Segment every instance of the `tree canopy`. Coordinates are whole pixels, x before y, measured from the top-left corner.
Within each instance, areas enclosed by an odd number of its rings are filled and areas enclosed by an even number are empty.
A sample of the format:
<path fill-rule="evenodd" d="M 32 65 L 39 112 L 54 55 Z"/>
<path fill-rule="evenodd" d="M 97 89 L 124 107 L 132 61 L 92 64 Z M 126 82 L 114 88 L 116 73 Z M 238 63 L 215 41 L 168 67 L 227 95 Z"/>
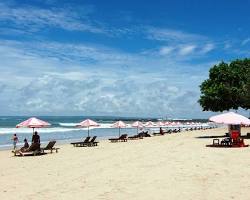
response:
<path fill-rule="evenodd" d="M 198 101 L 202 107 L 204 111 L 223 111 L 225 110 L 242 108 L 246 109 L 250 109 L 250 59 L 244 59 L 242 60 L 236 60 L 229 63 L 221 62 L 218 64 L 213 66 L 209 71 L 209 78 L 203 82 L 200 86 L 201 94 L 200 98 Z"/>

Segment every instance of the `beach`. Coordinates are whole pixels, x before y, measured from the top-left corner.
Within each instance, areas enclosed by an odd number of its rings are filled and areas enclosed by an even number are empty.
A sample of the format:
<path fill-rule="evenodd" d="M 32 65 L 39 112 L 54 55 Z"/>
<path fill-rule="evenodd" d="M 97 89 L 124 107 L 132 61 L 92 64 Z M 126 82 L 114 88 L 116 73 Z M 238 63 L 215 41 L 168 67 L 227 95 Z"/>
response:
<path fill-rule="evenodd" d="M 117 200 L 134 199 L 138 200 L 185 199 L 200 199 L 204 200 L 213 199 L 237 199 L 246 200 L 250 199 L 250 183 L 248 179 L 250 176 L 250 147 L 246 148 L 216 148 L 206 147 L 206 144 L 211 144 L 213 139 L 207 136 L 222 136 L 227 132 L 227 128 L 217 128 L 204 130 L 190 131 L 173 134 L 169 134 L 162 136 L 156 136 L 139 140 L 117 143 L 111 143 L 107 141 L 101 141 L 97 147 L 91 147 L 75 148 L 68 144 L 61 145 L 58 153 L 49 154 L 40 156 L 24 157 L 13 157 L 10 150 L 0 151 L 0 200 L 12 200 L 75 199 L 96 199 Z M 250 128 L 242 128 L 243 135 L 250 131 Z M 246 138 L 245 143 L 250 145 L 250 140 Z"/>

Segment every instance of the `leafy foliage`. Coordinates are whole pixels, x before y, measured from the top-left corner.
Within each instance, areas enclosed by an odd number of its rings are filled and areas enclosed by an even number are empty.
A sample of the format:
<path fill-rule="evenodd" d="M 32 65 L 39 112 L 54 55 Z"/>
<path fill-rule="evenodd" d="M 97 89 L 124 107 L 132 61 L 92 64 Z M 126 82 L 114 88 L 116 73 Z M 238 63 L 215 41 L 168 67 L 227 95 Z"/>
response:
<path fill-rule="evenodd" d="M 201 94 L 199 101 L 198 101 L 203 108 L 203 110 L 218 111 L 222 111 L 232 109 L 237 109 L 240 107 L 246 109 L 250 109 L 250 59 L 245 59 L 243 60 L 235 60 L 229 64 L 222 62 L 215 66 L 210 69 L 209 74 L 209 78 L 203 82 L 200 86 Z"/>

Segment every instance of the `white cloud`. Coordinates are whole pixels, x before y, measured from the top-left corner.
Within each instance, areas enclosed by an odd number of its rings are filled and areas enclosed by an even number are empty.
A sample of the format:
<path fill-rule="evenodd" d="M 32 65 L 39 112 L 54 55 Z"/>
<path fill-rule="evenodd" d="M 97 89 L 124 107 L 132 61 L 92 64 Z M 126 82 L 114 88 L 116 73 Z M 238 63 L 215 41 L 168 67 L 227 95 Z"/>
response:
<path fill-rule="evenodd" d="M 162 41 L 178 43 L 186 43 L 194 41 L 202 40 L 203 41 L 207 39 L 207 38 L 201 35 L 189 33 L 178 30 L 168 29 L 154 28 L 150 27 L 152 28 L 148 28 L 147 32 L 147 36 L 149 39 Z"/>
<path fill-rule="evenodd" d="M 17 114 L 56 115 L 65 114 L 72 115 L 76 114 L 97 115 L 152 116 L 163 116 L 167 115 L 177 117 L 183 114 L 181 110 L 185 104 L 186 109 L 195 107 L 195 117 L 199 111 L 202 114 L 198 105 L 197 100 L 199 93 L 198 84 L 204 77 L 198 78 L 191 82 L 189 80 L 190 75 L 200 74 L 200 71 L 193 70 L 186 64 L 180 63 L 177 58 L 167 59 L 146 55 L 124 53 L 113 49 L 82 44 L 63 44 L 52 42 L 45 42 L 47 44 L 4 41 L 0 41 L 0 53 L 1 67 L 0 81 L 1 95 L 0 106 L 1 114 Z M 183 95 L 192 90 L 194 95 L 190 97 L 190 101 L 183 103 Z M 187 112 L 187 117 L 192 115 L 193 112 Z"/>
<path fill-rule="evenodd" d="M 0 3 L 0 19 L 1 23 L 4 23 L 11 27 L 12 26 L 13 31 L 17 30 L 21 31 L 30 32 L 35 32 L 42 29 L 46 27 L 53 27 L 60 28 L 71 31 L 83 31 L 95 33 L 103 33 L 104 31 L 100 25 L 95 23 L 91 20 L 89 18 L 90 13 L 88 7 L 86 10 L 82 9 L 80 13 L 75 12 L 75 10 L 68 8 L 57 8 L 45 9 L 32 6 L 28 6 L 18 7 L 12 4 Z"/>
<path fill-rule="evenodd" d="M 204 53 L 205 54 L 211 51 L 215 48 L 215 45 L 213 43 L 209 43 L 207 44 L 201 49 L 201 53 Z"/>
<path fill-rule="evenodd" d="M 172 53 L 175 49 L 175 47 L 169 46 L 163 46 L 165 47 L 161 47 L 159 51 L 159 54 L 162 55 L 168 55 Z"/>
<path fill-rule="evenodd" d="M 181 49 L 180 47 L 179 53 L 181 56 L 185 56 L 191 54 L 195 51 L 196 47 L 195 45 L 187 45 L 183 46 Z"/>
<path fill-rule="evenodd" d="M 74 81 L 67 79 L 62 79 L 56 76 L 47 75 L 36 78 L 27 85 L 27 86 L 15 91 L 14 89 L 9 88 L 9 90 L 14 92 L 11 98 L 5 95 L 4 99 L 8 100 L 8 104 L 6 105 L 12 112 L 29 114 L 33 113 L 38 114 L 80 114 L 84 113 L 86 115 L 112 115 L 149 116 L 165 116 L 166 112 L 169 115 L 175 116 L 181 112 L 177 110 L 183 103 L 180 102 L 184 99 L 180 98 L 186 93 L 180 89 L 172 85 L 166 80 L 164 81 L 150 82 L 142 84 L 138 84 L 135 80 L 126 80 L 116 79 L 112 84 L 102 79 L 95 80 L 95 79 L 82 80 Z M 197 96 L 197 94 L 192 96 L 193 101 Z M 188 108 L 190 105 L 185 104 Z M 5 89 L 2 93 L 5 94 Z"/>
<path fill-rule="evenodd" d="M 154 40 L 162 43 L 163 45 L 158 50 L 158 55 L 171 57 L 172 56 L 182 56 L 184 60 L 185 59 L 191 59 L 190 55 L 198 57 L 203 56 L 216 48 L 215 44 L 207 37 L 202 35 L 185 32 L 180 30 L 167 29 L 151 27 L 146 29 L 146 37 L 151 40 Z M 152 52 L 155 53 L 155 51 Z"/>
<path fill-rule="evenodd" d="M 247 39 L 244 39 L 241 43 L 242 47 L 243 46 L 250 42 L 250 38 L 245 38 Z"/>

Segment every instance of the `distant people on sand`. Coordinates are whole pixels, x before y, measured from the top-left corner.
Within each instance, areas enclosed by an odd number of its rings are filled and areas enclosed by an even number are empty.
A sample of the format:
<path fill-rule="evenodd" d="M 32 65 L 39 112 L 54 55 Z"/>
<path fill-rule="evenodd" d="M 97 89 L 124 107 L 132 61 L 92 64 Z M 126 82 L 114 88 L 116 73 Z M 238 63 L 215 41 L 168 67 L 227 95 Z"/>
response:
<path fill-rule="evenodd" d="M 40 144 L 40 136 L 39 136 L 37 131 L 35 131 L 32 137 L 32 144 Z"/>
<path fill-rule="evenodd" d="M 162 128 L 160 126 L 160 134 L 163 135 L 164 133 Z"/>
<path fill-rule="evenodd" d="M 14 150 L 16 150 L 16 146 L 18 141 L 19 141 L 17 135 L 15 133 L 12 138 L 13 142 L 13 146 Z"/>

